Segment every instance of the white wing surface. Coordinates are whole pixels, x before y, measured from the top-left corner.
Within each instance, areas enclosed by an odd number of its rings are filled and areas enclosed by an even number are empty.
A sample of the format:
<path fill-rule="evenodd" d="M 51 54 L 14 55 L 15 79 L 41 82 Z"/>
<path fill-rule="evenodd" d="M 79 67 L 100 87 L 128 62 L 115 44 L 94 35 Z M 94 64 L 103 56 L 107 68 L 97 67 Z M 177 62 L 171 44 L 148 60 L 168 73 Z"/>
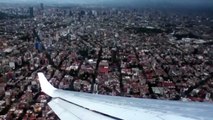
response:
<path fill-rule="evenodd" d="M 40 83 L 42 91 L 53 98 L 48 104 L 61 120 L 213 120 L 213 104 L 207 103 L 184 102 L 178 101 L 156 100 L 131 98 L 111 96 L 93 94 L 76 92 L 62 90 L 54 88 L 46 79 L 43 73 L 38 73 Z"/>

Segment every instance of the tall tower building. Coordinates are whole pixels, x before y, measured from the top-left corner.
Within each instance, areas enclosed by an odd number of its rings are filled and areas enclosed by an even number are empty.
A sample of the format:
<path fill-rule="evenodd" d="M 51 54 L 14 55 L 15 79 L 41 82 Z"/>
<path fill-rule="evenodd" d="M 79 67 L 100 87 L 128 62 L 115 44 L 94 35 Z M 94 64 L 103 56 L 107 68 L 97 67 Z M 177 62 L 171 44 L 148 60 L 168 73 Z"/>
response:
<path fill-rule="evenodd" d="M 34 17 L 34 12 L 33 7 L 29 7 L 29 13 L 30 17 Z"/>
<path fill-rule="evenodd" d="M 41 10 L 44 10 L 44 4 L 42 2 L 40 5 Z"/>

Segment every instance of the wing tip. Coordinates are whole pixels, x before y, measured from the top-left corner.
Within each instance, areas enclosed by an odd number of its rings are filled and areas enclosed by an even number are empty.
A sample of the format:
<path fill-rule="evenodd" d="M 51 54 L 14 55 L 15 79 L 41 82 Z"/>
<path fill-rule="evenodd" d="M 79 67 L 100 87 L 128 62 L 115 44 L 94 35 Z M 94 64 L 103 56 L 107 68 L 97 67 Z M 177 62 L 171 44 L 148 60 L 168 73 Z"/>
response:
<path fill-rule="evenodd" d="M 58 90 L 50 84 L 43 73 L 42 72 L 38 72 L 37 75 L 38 75 L 38 79 L 40 84 L 41 90 L 42 91 L 47 94 L 47 95 L 52 96 L 52 92 L 55 90 Z"/>

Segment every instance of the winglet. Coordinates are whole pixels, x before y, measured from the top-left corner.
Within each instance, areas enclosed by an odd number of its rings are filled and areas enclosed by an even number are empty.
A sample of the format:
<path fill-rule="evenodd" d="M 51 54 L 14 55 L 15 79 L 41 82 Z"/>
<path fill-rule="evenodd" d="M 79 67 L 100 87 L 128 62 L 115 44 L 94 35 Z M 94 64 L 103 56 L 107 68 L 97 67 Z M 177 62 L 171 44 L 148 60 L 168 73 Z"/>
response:
<path fill-rule="evenodd" d="M 43 73 L 39 72 L 38 75 L 39 82 L 41 87 L 42 92 L 43 92 L 52 97 L 56 97 L 54 95 L 54 91 L 57 90 L 57 89 L 50 84 L 47 80 Z"/>

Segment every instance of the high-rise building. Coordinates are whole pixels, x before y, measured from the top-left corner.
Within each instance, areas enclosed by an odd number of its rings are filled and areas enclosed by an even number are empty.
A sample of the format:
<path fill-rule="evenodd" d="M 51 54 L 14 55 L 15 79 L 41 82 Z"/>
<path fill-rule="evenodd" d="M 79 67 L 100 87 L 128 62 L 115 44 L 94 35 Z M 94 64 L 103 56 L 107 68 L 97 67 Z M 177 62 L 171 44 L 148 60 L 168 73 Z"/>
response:
<path fill-rule="evenodd" d="M 69 14 L 69 16 L 73 16 L 73 13 L 70 9 Z"/>
<path fill-rule="evenodd" d="M 41 10 L 44 10 L 44 4 L 42 3 L 40 4 Z"/>
<path fill-rule="evenodd" d="M 29 7 L 29 13 L 30 17 L 34 17 L 34 12 L 33 7 Z"/>

